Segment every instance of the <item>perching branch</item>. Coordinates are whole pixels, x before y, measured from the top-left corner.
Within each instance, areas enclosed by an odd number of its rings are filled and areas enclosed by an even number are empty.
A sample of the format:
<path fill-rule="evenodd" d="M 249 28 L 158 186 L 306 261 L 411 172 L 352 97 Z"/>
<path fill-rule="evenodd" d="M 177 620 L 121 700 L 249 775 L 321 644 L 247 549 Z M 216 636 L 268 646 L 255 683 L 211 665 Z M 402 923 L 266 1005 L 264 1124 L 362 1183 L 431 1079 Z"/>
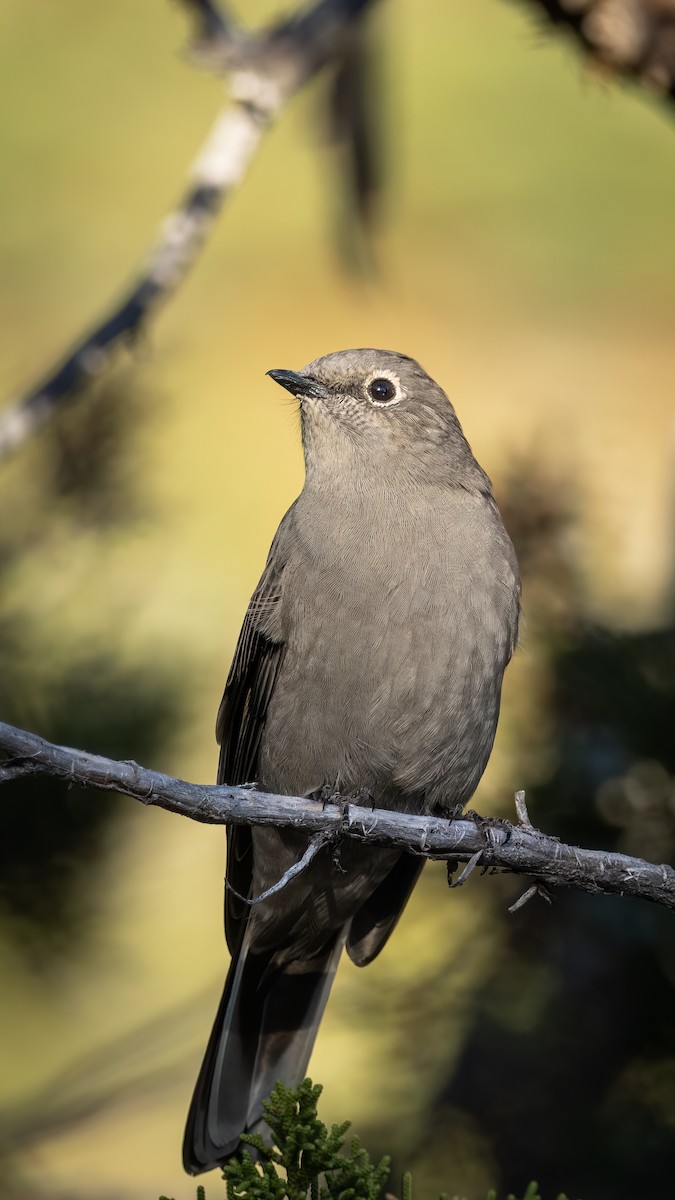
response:
<path fill-rule="evenodd" d="M 396 847 L 425 856 L 462 861 L 534 877 L 537 890 L 555 886 L 575 887 L 590 893 L 617 894 L 638 897 L 675 909 L 675 870 L 669 866 L 657 865 L 617 853 L 583 849 L 560 843 L 556 838 L 542 834 L 530 825 L 522 794 L 518 795 L 519 824 L 422 816 L 375 809 L 356 803 L 325 804 L 302 797 L 276 796 L 252 788 L 193 784 L 146 769 L 131 761 L 117 761 L 51 743 L 31 733 L 0 722 L 0 751 L 7 759 L 0 763 L 0 783 L 31 775 L 49 775 L 92 788 L 123 793 L 148 804 L 209 824 L 271 825 L 304 830 L 312 840 L 304 865 L 321 849 L 320 842 L 348 838 L 371 844 Z M 301 869 L 297 863 L 286 878 L 275 886 L 276 891 Z"/>
<path fill-rule="evenodd" d="M 215 123 L 189 174 L 188 186 L 177 208 L 164 219 L 154 248 L 135 282 L 112 311 L 67 354 L 38 385 L 0 412 L 0 461 L 17 449 L 66 402 L 111 365 L 114 350 L 134 339 L 157 309 L 174 292 L 194 262 L 224 202 L 241 182 L 263 135 L 295 93 L 328 62 L 340 59 L 355 23 L 372 0 L 319 0 L 310 10 L 258 34 L 245 35 L 208 0 L 182 0 L 198 20 L 198 38 L 191 50 L 200 61 L 229 75 L 230 100 Z"/>

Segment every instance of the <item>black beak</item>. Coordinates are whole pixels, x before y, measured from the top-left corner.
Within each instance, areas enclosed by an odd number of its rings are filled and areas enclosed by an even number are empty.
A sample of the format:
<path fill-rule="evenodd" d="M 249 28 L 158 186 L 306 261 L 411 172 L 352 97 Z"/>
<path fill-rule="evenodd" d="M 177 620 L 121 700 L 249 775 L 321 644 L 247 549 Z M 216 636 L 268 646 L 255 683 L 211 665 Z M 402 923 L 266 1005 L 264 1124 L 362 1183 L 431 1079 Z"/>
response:
<path fill-rule="evenodd" d="M 327 389 L 311 376 L 304 373 L 278 369 L 268 371 L 267 375 L 299 399 L 307 398 L 320 399 L 326 399 Z"/>

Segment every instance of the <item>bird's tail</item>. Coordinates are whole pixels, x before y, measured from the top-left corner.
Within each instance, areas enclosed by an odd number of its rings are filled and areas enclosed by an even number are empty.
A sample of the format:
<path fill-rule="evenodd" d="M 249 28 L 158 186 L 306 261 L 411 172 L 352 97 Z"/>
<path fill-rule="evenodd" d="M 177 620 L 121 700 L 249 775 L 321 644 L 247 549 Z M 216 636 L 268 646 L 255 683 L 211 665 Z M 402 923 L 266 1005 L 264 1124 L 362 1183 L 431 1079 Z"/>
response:
<path fill-rule="evenodd" d="M 242 1133 L 251 1131 L 262 1122 L 262 1104 L 278 1079 L 288 1086 L 296 1086 L 304 1076 L 345 939 L 339 932 L 317 956 L 276 964 L 274 951 L 255 953 L 248 944 L 247 934 L 231 963 L 223 994 L 190 1105 L 183 1146 L 183 1164 L 189 1174 L 198 1174 L 226 1161 L 236 1150 Z"/>

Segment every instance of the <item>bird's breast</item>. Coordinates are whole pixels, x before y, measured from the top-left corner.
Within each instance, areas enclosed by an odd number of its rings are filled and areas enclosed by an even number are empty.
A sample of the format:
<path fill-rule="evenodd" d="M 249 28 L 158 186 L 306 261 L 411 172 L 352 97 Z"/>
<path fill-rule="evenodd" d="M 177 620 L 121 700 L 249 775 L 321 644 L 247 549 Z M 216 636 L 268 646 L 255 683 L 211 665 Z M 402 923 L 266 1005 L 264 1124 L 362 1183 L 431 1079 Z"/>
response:
<path fill-rule="evenodd" d="M 382 804 L 419 806 L 419 797 L 448 796 L 448 803 L 463 803 L 484 769 L 494 736 L 511 619 L 504 578 L 509 572 L 501 557 L 499 529 L 491 527 L 491 517 L 475 520 L 477 506 L 464 496 L 458 512 L 433 510 L 408 519 L 401 513 L 385 523 L 343 521 L 329 540 L 316 531 L 300 545 L 285 592 L 293 598 L 285 610 L 286 646 L 282 670 L 269 711 L 260 759 L 266 787 L 303 794 L 327 784 L 347 791 L 367 787 Z"/>

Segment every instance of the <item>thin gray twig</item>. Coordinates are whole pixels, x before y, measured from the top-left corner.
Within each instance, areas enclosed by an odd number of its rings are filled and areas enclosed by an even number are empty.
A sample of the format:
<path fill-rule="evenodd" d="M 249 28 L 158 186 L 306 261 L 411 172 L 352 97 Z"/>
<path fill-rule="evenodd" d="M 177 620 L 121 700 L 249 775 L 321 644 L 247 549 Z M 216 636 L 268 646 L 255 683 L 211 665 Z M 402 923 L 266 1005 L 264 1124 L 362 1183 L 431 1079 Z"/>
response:
<path fill-rule="evenodd" d="M 332 839 L 332 835 L 324 833 L 317 833 L 311 838 L 305 851 L 301 858 L 282 875 L 279 880 L 257 896 L 251 897 L 246 897 L 240 894 L 225 876 L 225 885 L 228 891 L 241 902 L 253 907 L 268 899 L 286 887 L 289 882 L 303 872 L 313 860 L 321 849 L 327 845 Z"/>

